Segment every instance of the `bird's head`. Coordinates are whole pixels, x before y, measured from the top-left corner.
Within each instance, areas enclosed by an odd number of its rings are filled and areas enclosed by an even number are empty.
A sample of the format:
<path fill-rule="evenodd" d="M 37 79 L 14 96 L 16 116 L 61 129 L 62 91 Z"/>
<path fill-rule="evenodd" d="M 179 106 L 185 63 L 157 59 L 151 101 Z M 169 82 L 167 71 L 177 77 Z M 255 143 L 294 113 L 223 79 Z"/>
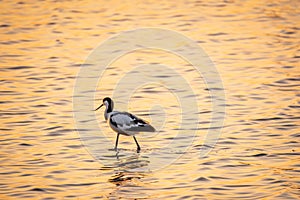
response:
<path fill-rule="evenodd" d="M 103 100 L 103 103 L 97 108 L 94 110 L 96 111 L 102 107 L 103 105 L 107 106 L 105 107 L 108 108 L 112 110 L 113 108 L 113 102 L 111 98 L 107 97 L 106 96 Z"/>

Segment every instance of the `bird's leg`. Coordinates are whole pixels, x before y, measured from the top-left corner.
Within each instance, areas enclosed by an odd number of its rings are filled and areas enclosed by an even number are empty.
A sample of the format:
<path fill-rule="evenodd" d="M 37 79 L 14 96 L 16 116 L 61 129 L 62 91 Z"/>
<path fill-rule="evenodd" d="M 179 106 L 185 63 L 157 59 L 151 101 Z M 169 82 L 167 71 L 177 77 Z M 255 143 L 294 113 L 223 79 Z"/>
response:
<path fill-rule="evenodd" d="M 117 136 L 115 145 L 115 149 L 117 152 L 118 141 L 120 133 L 118 133 Z"/>
<path fill-rule="evenodd" d="M 141 149 L 134 135 L 133 137 L 137 146 L 137 152 L 139 153 Z"/>

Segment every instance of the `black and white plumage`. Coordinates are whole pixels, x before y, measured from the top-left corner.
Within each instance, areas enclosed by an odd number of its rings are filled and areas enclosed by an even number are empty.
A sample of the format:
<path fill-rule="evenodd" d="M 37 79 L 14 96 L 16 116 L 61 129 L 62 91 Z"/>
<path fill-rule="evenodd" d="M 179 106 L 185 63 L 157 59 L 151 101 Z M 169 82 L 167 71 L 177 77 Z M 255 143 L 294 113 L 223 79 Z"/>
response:
<path fill-rule="evenodd" d="M 102 107 L 104 104 L 106 108 L 104 114 L 104 116 L 105 120 L 109 123 L 110 127 L 117 133 L 117 137 L 115 147 L 116 151 L 117 149 L 118 142 L 119 136 L 120 134 L 128 136 L 133 136 L 137 146 L 137 151 L 139 152 L 141 148 L 140 147 L 135 137 L 135 135 L 139 132 L 155 132 L 155 129 L 149 124 L 143 120 L 137 117 L 132 114 L 127 112 L 123 112 L 113 111 L 114 105 L 114 104 L 111 98 L 107 97 L 103 99 L 103 104 L 100 105 L 95 111 Z"/>

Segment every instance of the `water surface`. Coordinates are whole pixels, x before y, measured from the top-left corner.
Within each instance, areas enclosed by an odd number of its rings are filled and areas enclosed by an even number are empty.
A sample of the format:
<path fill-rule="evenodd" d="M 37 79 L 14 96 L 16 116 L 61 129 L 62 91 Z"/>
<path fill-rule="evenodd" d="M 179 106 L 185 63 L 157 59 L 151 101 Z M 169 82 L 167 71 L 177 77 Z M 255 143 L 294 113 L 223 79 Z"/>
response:
<path fill-rule="evenodd" d="M 47 1 L 38 2 L 2 1 L 0 12 L 1 101 L 0 174 L 0 199 L 184 199 L 298 199 L 300 186 L 299 173 L 300 100 L 299 41 L 299 1 L 293 1 L 193 1 L 146 1 L 135 3 L 124 1 L 95 2 L 86 0 L 65 2 Z M 136 154 L 133 138 L 121 137 L 119 156 L 109 148 L 106 155 L 109 163 L 105 165 L 94 158 L 82 144 L 73 117 L 73 90 L 77 74 L 90 52 L 106 39 L 120 32 L 141 27 L 157 27 L 177 31 L 196 41 L 206 52 L 214 62 L 222 79 L 226 95 L 226 115 L 224 128 L 217 144 L 211 152 L 204 157 L 195 156 L 202 149 L 203 139 L 209 127 L 211 114 L 211 96 L 203 78 L 199 76 L 187 62 L 169 53 L 156 50 L 143 50 L 131 53 L 119 59 L 110 65 L 103 76 L 96 91 L 95 106 L 99 104 L 101 98 L 112 95 L 116 84 L 128 71 L 143 64 L 156 63 L 174 67 L 186 80 L 195 92 L 198 105 L 199 126 L 197 130 L 198 137 L 186 152 L 159 151 L 179 133 L 180 107 L 176 98 L 162 85 L 148 85 L 140 88 L 132 97 L 130 102 L 116 101 L 116 107 L 124 108 L 156 124 L 161 131 L 151 136 L 143 135 L 138 137 L 143 149 L 140 154 Z M 159 170 L 145 170 L 151 161 L 150 153 L 156 150 L 158 158 L 168 158 L 176 153 L 183 154 L 181 158 Z M 115 135 L 103 121 L 102 112 L 97 112 L 97 119 L 101 128 L 113 146 Z M 162 125 L 158 119 L 167 116 Z"/>

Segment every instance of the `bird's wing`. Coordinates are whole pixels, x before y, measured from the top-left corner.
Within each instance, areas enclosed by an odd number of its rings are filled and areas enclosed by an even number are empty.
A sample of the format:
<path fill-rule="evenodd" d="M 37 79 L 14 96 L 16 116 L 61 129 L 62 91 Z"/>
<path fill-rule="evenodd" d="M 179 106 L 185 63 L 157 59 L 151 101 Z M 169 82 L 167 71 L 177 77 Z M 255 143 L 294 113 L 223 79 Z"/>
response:
<path fill-rule="evenodd" d="M 155 129 L 149 124 L 143 120 L 135 116 L 130 113 L 126 112 L 115 112 L 110 115 L 110 123 L 111 123 L 118 128 L 119 128 L 125 131 L 140 132 L 155 132 Z"/>

